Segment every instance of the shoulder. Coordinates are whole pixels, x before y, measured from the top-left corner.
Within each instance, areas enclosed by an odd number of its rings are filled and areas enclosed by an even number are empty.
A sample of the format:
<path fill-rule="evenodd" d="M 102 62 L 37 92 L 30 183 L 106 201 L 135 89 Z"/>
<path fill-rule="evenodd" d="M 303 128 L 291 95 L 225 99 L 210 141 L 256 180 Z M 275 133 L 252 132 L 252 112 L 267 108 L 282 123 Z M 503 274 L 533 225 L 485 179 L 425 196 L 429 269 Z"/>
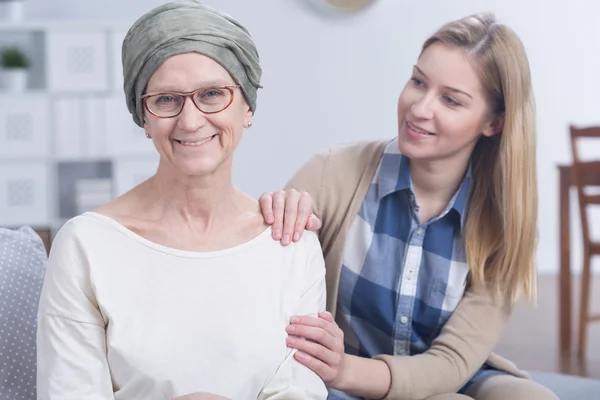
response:
<path fill-rule="evenodd" d="M 381 141 L 363 141 L 344 144 L 327 150 L 327 157 L 326 170 L 324 176 L 330 183 L 336 183 L 344 185 L 354 182 L 358 182 L 365 173 L 374 172 L 380 161 L 389 140 Z"/>
<path fill-rule="evenodd" d="M 269 251 L 273 251 L 274 254 L 280 254 L 284 259 L 289 260 L 293 264 L 300 265 L 304 265 L 312 259 L 322 257 L 323 252 L 319 238 L 316 232 L 304 230 L 301 239 L 286 246 L 281 245 L 279 241 L 274 240 L 270 235 L 265 235 L 264 240 L 268 247 Z"/>
<path fill-rule="evenodd" d="M 51 254 L 68 250 L 73 250 L 81 247 L 85 245 L 106 245 L 105 241 L 107 233 L 114 232 L 115 230 L 108 221 L 108 217 L 95 213 L 87 212 L 83 214 L 69 219 L 58 231 L 53 241 L 51 248 Z"/>
<path fill-rule="evenodd" d="M 297 251 L 302 255 L 301 258 L 304 262 L 307 272 L 320 274 L 322 270 L 324 274 L 324 261 L 323 250 L 318 236 L 316 232 L 309 231 L 305 231 L 301 239 L 296 243 L 291 246 L 297 246 Z"/>
<path fill-rule="evenodd" d="M 376 141 L 362 141 L 350 142 L 336 146 L 327 148 L 316 153 L 308 163 L 310 165 L 320 165 L 324 168 L 352 168 L 359 169 L 365 165 L 370 163 L 380 158 L 389 140 L 380 140 Z"/>
<path fill-rule="evenodd" d="M 316 232 L 305 230 L 303 234 L 301 239 L 295 244 L 297 244 L 304 248 L 308 251 L 317 251 L 321 252 L 321 244 L 318 236 Z"/>
<path fill-rule="evenodd" d="M 328 149 L 327 161 L 322 176 L 323 194 L 320 199 L 323 209 L 328 208 L 328 214 L 335 213 L 338 208 L 344 209 L 349 201 L 355 200 L 355 194 L 370 183 L 380 163 L 384 151 L 390 140 L 366 141 L 349 143 Z"/>
<path fill-rule="evenodd" d="M 379 140 L 375 141 L 360 141 L 350 142 L 336 146 L 331 147 L 318 151 L 311 159 L 307 165 L 316 164 L 328 164 L 332 163 L 336 165 L 360 166 L 361 164 L 368 163 L 373 160 L 381 157 L 389 140 Z"/>
<path fill-rule="evenodd" d="M 358 156 L 362 158 L 366 157 L 367 160 L 374 157 L 376 158 L 380 157 L 389 141 L 387 138 L 386 140 L 364 141 L 349 142 L 338 146 L 332 147 L 328 150 L 330 157 L 336 160 L 343 160 L 349 157 L 354 157 Z"/>
<path fill-rule="evenodd" d="M 95 212 L 86 212 L 86 213 L 79 215 L 68 220 L 59 230 L 56 236 L 57 238 L 63 236 L 74 236 L 84 234 L 107 225 L 107 222 L 103 219 L 109 218 Z"/>

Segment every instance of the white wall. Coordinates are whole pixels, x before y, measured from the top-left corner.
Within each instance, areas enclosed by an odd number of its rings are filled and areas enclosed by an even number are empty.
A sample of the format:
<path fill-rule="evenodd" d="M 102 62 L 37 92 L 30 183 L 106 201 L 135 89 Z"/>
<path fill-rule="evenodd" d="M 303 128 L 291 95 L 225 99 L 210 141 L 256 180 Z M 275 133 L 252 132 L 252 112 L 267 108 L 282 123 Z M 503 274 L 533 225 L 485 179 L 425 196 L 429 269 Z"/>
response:
<path fill-rule="evenodd" d="M 550 2 L 546 0 L 467 0 L 449 2 L 436 0 L 413 1 L 380 0 L 364 13 L 346 18 L 331 18 L 318 13 L 304 0 L 211 0 L 206 2 L 235 16 L 249 28 L 258 45 L 264 71 L 264 89 L 260 92 L 258 110 L 254 126 L 248 133 L 236 157 L 236 183 L 244 190 L 255 196 L 265 191 L 279 188 L 310 155 L 322 148 L 351 140 L 393 137 L 396 133 L 396 99 L 409 74 L 423 40 L 444 22 L 478 11 L 492 11 L 521 35 L 529 54 L 538 106 L 538 145 L 540 232 L 539 261 L 540 271 L 551 272 L 558 269 L 558 208 L 557 163 L 569 163 L 568 123 L 600 123 L 600 52 L 597 44 L 600 37 L 600 3 L 587 0 L 572 0 L 568 2 Z M 158 0 L 26 0 L 26 18 L 77 19 L 101 18 L 120 19 L 129 23 L 150 8 L 162 2 Z M 574 237 L 574 263 L 580 264 L 579 234 Z"/>

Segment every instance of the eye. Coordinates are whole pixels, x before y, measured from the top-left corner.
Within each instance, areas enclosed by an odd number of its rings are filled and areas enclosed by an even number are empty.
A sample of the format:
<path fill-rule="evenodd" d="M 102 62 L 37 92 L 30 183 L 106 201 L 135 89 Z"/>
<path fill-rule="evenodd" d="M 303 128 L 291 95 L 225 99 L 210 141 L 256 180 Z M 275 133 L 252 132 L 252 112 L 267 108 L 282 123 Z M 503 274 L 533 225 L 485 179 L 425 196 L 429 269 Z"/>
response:
<path fill-rule="evenodd" d="M 212 88 L 214 89 L 208 89 L 200 93 L 200 97 L 204 99 L 206 99 L 222 97 L 224 94 L 221 90 Z"/>
<path fill-rule="evenodd" d="M 420 79 L 416 77 L 412 77 L 411 80 L 412 80 L 414 85 L 418 87 L 424 88 L 426 86 L 424 82 Z"/>
<path fill-rule="evenodd" d="M 444 101 L 448 104 L 452 106 L 460 106 L 461 104 L 457 101 L 451 97 L 449 96 L 443 96 Z"/>
<path fill-rule="evenodd" d="M 177 100 L 177 98 L 175 96 L 167 94 L 163 94 L 165 95 L 160 95 L 156 97 L 156 103 L 161 104 L 166 104 L 174 102 L 178 101 Z"/>

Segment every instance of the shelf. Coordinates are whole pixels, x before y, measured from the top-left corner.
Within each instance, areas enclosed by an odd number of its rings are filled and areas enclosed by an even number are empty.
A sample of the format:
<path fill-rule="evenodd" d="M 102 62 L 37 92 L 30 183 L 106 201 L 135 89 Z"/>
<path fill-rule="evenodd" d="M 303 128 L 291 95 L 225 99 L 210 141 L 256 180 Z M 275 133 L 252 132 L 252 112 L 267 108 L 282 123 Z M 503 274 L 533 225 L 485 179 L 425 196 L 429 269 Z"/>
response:
<path fill-rule="evenodd" d="M 8 97 L 12 98 L 17 97 L 38 96 L 42 96 L 49 95 L 48 91 L 45 90 L 40 88 L 38 89 L 28 89 L 22 92 L 15 92 L 4 90 L 0 87 L 0 98 L 3 97 Z"/>
<path fill-rule="evenodd" d="M 121 44 L 130 24 L 122 21 L 93 20 L 64 21 L 44 21 L 0 22 L 0 47 L 19 46 L 32 61 L 28 75 L 28 89 L 22 92 L 13 92 L 0 89 L 0 226 L 15 225 L 50 226 L 56 231 L 68 220 L 86 208 L 111 199 L 127 191 L 156 172 L 159 156 L 151 141 L 146 138 L 143 130 L 134 124 L 126 106 L 122 87 Z"/>
<path fill-rule="evenodd" d="M 131 24 L 130 22 L 122 21 L 96 20 L 23 20 L 18 22 L 8 21 L 0 21 L 0 32 L 30 32 L 61 31 L 71 31 L 75 30 L 86 31 L 101 29 L 114 30 L 127 30 Z"/>

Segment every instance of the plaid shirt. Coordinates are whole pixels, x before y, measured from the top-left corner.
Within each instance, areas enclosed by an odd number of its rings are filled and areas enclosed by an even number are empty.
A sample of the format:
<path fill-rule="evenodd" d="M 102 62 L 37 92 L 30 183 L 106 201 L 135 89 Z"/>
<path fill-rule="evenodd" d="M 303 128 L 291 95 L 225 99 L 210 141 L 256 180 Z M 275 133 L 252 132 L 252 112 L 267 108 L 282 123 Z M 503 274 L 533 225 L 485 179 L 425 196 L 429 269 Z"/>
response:
<path fill-rule="evenodd" d="M 372 183 L 347 236 L 340 279 L 336 322 L 345 333 L 345 348 L 347 353 L 369 358 L 379 354 L 407 356 L 421 353 L 427 350 L 446 322 L 464 294 L 468 269 L 461 235 L 468 197 L 470 177 L 470 168 L 459 188 L 441 214 L 424 223 L 419 222 L 419 209 L 415 201 L 409 170 L 409 159 L 399 153 L 397 138 L 387 145 Z M 331 389 L 329 399 L 350 399 L 356 398 Z"/>

